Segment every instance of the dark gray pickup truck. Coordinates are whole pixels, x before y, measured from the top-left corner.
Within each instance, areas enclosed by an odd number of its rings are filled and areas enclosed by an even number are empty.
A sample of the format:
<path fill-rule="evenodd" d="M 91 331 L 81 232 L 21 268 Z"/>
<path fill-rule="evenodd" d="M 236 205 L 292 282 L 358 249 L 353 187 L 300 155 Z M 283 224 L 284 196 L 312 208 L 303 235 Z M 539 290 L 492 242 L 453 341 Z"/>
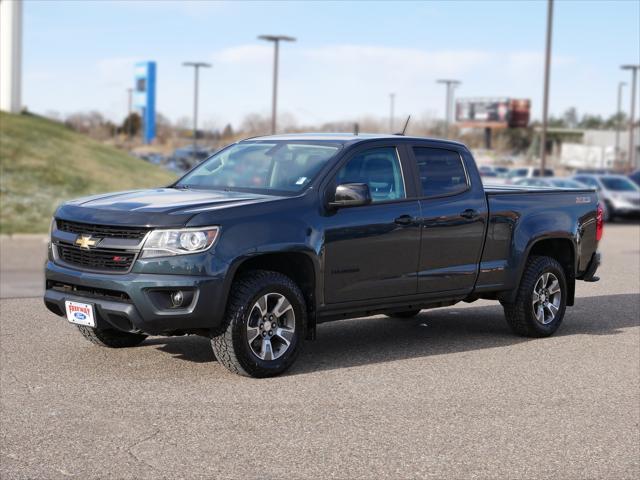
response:
<path fill-rule="evenodd" d="M 59 207 L 52 222 L 44 301 L 49 310 L 77 325 L 82 334 L 96 344 L 111 347 L 131 347 L 143 342 L 147 335 L 200 335 L 209 337 L 217 359 L 232 372 L 258 377 L 277 375 L 292 365 L 306 339 L 315 339 L 316 325 L 325 321 L 379 314 L 402 318 L 415 316 L 421 310 L 483 299 L 495 299 L 503 305 L 507 321 L 515 333 L 533 337 L 551 336 L 561 324 L 566 307 L 574 304 L 576 280 L 594 281 L 600 258 L 596 250 L 602 233 L 602 213 L 595 191 L 501 187 L 484 189 L 471 153 L 464 145 L 448 141 L 388 135 L 301 134 L 253 138 L 225 147 L 167 188 L 100 195 L 71 201 Z"/>

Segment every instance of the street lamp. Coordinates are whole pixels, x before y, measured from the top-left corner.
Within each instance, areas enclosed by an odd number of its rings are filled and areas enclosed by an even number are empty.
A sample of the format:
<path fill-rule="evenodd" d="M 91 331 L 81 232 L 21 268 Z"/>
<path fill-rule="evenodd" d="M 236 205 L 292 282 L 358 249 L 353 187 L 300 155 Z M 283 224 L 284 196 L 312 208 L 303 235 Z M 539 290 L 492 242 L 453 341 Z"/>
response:
<path fill-rule="evenodd" d="M 621 159 L 620 150 L 620 129 L 622 122 L 621 104 L 622 98 L 622 90 L 626 83 L 627 82 L 619 82 L 618 86 L 617 99 L 617 113 L 615 125 L 615 161 L 620 163 Z"/>
<path fill-rule="evenodd" d="M 543 91 L 543 115 L 542 122 L 541 145 L 541 172 L 544 172 L 546 161 L 546 142 L 548 122 L 548 108 L 549 92 L 550 72 L 551 52 L 552 32 L 553 10 L 553 0 L 548 0 L 547 7 L 546 45 L 545 54 L 544 84 Z"/>
<path fill-rule="evenodd" d="M 445 115 L 446 119 L 445 132 L 445 137 L 448 137 L 449 133 L 449 126 L 451 122 L 452 113 L 453 91 L 461 82 L 457 80 L 447 79 L 436 80 L 438 84 L 446 84 L 446 96 Z"/>
<path fill-rule="evenodd" d="M 198 104 L 199 68 L 210 68 L 211 64 L 203 62 L 183 62 L 183 66 L 190 67 L 194 67 L 194 112 L 193 117 L 194 115 L 193 123 L 194 121 L 193 132 L 193 146 L 192 157 L 196 160 L 197 140 L 197 126 Z"/>
<path fill-rule="evenodd" d="M 394 92 L 389 94 L 390 100 L 390 106 L 389 127 L 389 133 L 393 134 L 394 114 L 394 106 L 395 96 Z"/>
<path fill-rule="evenodd" d="M 296 41 L 296 38 L 283 35 L 259 35 L 258 39 L 274 42 L 274 55 L 273 78 L 272 108 L 271 131 L 272 135 L 276 133 L 277 98 L 278 67 L 279 53 L 279 45 L 280 41 L 285 41 L 292 42 Z"/>
<path fill-rule="evenodd" d="M 636 166 L 635 158 L 636 154 L 634 142 L 634 130 L 635 110 L 636 94 L 637 72 L 640 67 L 640 65 L 622 65 L 620 68 L 624 70 L 631 70 L 632 74 L 631 91 L 631 103 L 629 115 L 629 131 L 628 148 L 629 168 L 632 169 Z"/>
<path fill-rule="evenodd" d="M 130 145 L 132 138 L 132 100 L 133 88 L 127 88 L 128 98 L 128 114 L 126 123 L 127 127 L 127 136 L 128 142 Z"/>

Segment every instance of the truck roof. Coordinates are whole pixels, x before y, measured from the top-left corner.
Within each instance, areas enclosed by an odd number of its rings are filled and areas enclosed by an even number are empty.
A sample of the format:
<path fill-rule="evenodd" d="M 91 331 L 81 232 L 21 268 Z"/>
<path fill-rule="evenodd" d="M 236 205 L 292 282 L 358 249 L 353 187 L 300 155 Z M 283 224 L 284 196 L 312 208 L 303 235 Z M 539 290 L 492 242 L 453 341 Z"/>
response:
<path fill-rule="evenodd" d="M 460 146 L 464 146 L 462 143 L 450 140 L 443 139 L 401 135 L 395 134 L 369 133 L 361 133 L 357 134 L 349 133 L 332 133 L 310 132 L 308 133 L 300 133 L 260 136 L 248 138 L 242 141 L 253 140 L 262 140 L 289 141 L 301 140 L 322 141 L 331 141 L 341 143 L 356 143 L 360 141 L 372 140 L 389 139 L 430 140 Z"/>

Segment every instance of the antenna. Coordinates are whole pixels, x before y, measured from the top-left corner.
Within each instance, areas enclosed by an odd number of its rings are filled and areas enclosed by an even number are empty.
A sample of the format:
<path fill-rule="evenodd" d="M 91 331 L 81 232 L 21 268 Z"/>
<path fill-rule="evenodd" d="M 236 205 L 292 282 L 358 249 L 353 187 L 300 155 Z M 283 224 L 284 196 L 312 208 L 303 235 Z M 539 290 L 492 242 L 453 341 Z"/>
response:
<path fill-rule="evenodd" d="M 397 135 L 404 136 L 408 126 L 411 116 L 412 115 L 409 115 L 406 121 L 403 129 L 401 133 L 397 133 L 394 135 Z"/>
<path fill-rule="evenodd" d="M 412 115 L 409 115 L 405 123 L 404 127 L 402 131 L 402 135 L 405 135 L 405 133 L 407 129 L 411 116 Z"/>

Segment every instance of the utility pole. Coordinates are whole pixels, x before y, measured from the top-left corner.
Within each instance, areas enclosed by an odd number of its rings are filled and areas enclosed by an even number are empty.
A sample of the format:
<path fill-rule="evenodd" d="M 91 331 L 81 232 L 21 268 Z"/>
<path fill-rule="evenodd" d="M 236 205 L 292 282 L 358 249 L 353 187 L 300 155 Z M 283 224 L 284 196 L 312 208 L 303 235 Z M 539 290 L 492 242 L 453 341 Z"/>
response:
<path fill-rule="evenodd" d="M 636 151 L 634 139 L 635 106 L 636 100 L 637 73 L 640 68 L 640 65 L 622 65 L 620 69 L 632 71 L 631 94 L 631 102 L 629 114 L 629 131 L 628 148 L 629 170 L 633 170 L 636 166 Z"/>
<path fill-rule="evenodd" d="M 277 101 L 278 79 L 279 48 L 280 41 L 287 41 L 292 42 L 296 41 L 296 38 L 283 35 L 259 35 L 258 39 L 274 42 L 274 54 L 273 77 L 272 107 L 271 131 L 272 135 L 276 133 L 277 113 Z"/>
<path fill-rule="evenodd" d="M 541 159 L 541 172 L 544 172 L 546 165 L 546 144 L 547 138 L 548 116 L 549 85 L 550 77 L 551 44 L 552 40 L 553 3 L 553 0 L 547 0 L 547 17 L 546 38 L 545 61 L 544 80 L 543 103 L 543 114 L 540 151 Z"/>
<path fill-rule="evenodd" d="M 21 95 L 22 85 L 22 50 L 23 0 L 13 1 L 0 0 L 0 110 L 15 113 L 20 113 L 22 109 L 22 99 Z"/>
<path fill-rule="evenodd" d="M 620 142 L 620 131 L 622 124 L 622 113 L 621 108 L 622 94 L 622 90 L 626 83 L 624 82 L 619 82 L 618 86 L 617 99 L 617 115 L 615 127 L 615 161 L 619 164 L 621 161 Z"/>
<path fill-rule="evenodd" d="M 128 98 L 128 105 L 127 128 L 127 136 L 129 143 L 131 143 L 132 135 L 132 95 L 133 89 L 131 88 L 127 88 Z"/>
<path fill-rule="evenodd" d="M 446 93 L 445 116 L 445 137 L 448 138 L 449 134 L 449 126 L 452 120 L 453 91 L 461 82 L 457 80 L 449 79 L 439 79 L 437 83 L 446 85 Z"/>
<path fill-rule="evenodd" d="M 197 127 L 198 105 L 199 74 L 199 68 L 210 68 L 211 64 L 203 62 L 183 62 L 183 66 L 194 67 L 194 107 L 193 120 L 194 124 L 193 129 L 193 147 L 192 156 L 195 162 L 196 159 L 197 141 Z"/>
<path fill-rule="evenodd" d="M 394 117 L 394 111 L 395 93 L 391 93 L 389 94 L 390 100 L 390 105 L 389 126 L 389 133 L 393 135 Z"/>

